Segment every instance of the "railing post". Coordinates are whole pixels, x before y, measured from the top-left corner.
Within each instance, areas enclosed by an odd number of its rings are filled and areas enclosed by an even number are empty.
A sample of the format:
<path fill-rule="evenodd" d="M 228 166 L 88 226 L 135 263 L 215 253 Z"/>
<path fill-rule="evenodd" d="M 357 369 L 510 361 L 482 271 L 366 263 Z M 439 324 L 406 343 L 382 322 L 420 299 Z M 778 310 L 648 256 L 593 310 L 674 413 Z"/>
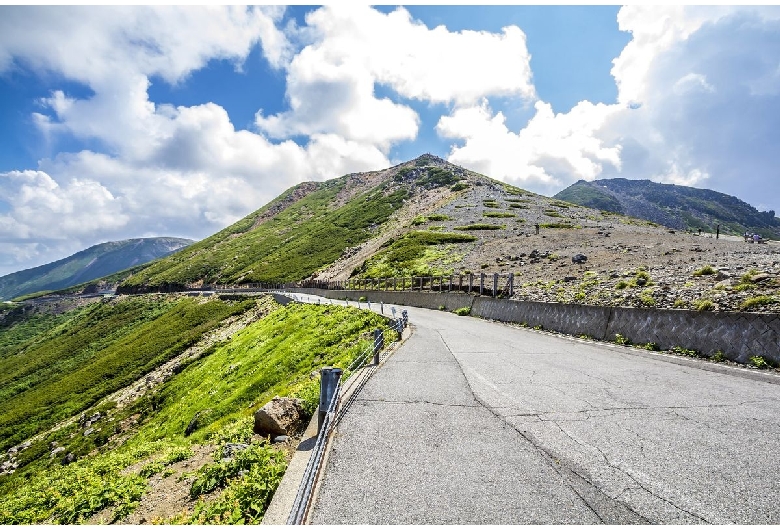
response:
<path fill-rule="evenodd" d="M 469 294 L 471 294 L 473 287 L 473 273 L 469 273 L 468 282 L 468 290 Z"/>
<path fill-rule="evenodd" d="M 514 287 L 513 283 L 514 279 L 514 273 L 510 273 L 509 276 L 509 295 L 510 299 L 513 296 L 514 292 Z"/>
<path fill-rule="evenodd" d="M 380 314 L 384 315 L 383 310 L 383 301 L 380 301 Z"/>
<path fill-rule="evenodd" d="M 492 296 L 495 297 L 497 296 L 498 282 L 498 273 L 494 273 L 493 278 L 493 289 Z"/>
<path fill-rule="evenodd" d="M 408 315 L 407 310 L 402 310 L 401 314 L 402 316 L 404 330 L 408 325 Z"/>
<path fill-rule="evenodd" d="M 338 388 L 339 380 L 343 372 L 341 368 L 325 367 L 321 368 L 321 384 L 319 405 L 318 412 L 318 434 L 319 434 L 331 403 Z"/>
<path fill-rule="evenodd" d="M 452 291 L 453 281 L 453 275 L 450 275 L 449 279 L 449 283 L 448 292 L 450 292 Z"/>
<path fill-rule="evenodd" d="M 384 335 L 381 329 L 378 328 L 374 330 L 373 364 L 378 366 L 379 362 L 379 355 L 380 351 L 384 348 Z"/>
<path fill-rule="evenodd" d="M 459 274 L 458 290 L 459 294 L 462 290 L 463 284 L 463 278 L 462 274 Z"/>
<path fill-rule="evenodd" d="M 480 281 L 479 292 L 480 296 L 483 295 L 484 289 L 484 287 L 485 273 L 480 273 Z"/>

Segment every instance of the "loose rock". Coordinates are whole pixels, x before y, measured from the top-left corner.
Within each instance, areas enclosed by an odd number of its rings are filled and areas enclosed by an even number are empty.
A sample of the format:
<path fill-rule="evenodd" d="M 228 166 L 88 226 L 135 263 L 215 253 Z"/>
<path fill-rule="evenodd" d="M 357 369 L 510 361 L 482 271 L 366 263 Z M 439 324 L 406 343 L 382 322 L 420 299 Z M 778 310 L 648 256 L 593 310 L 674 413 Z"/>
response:
<path fill-rule="evenodd" d="M 262 435 L 289 435 L 301 430 L 306 419 L 303 407 L 303 401 L 299 399 L 276 397 L 255 413 L 254 433 Z"/>

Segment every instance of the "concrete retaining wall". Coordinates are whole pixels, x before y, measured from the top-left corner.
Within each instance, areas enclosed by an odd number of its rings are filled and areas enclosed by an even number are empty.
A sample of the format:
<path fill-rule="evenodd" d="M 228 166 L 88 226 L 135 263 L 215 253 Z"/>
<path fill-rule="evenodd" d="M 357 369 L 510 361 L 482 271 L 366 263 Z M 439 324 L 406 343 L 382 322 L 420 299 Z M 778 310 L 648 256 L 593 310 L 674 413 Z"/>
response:
<path fill-rule="evenodd" d="M 560 304 L 509 300 L 463 294 L 378 291 L 333 291 L 318 289 L 291 289 L 295 291 L 333 298 L 356 300 L 363 296 L 371 302 L 437 309 L 442 306 L 449 311 L 462 307 L 471 307 L 471 315 L 498 321 L 521 323 L 573 335 L 588 335 L 597 339 L 612 341 L 618 333 L 636 344 L 656 343 L 661 349 L 670 349 L 676 346 L 696 350 L 709 357 L 719 350 L 730 360 L 747 363 L 752 356 L 761 356 L 780 365 L 780 314 L 699 312 L 686 310 L 646 309 Z"/>

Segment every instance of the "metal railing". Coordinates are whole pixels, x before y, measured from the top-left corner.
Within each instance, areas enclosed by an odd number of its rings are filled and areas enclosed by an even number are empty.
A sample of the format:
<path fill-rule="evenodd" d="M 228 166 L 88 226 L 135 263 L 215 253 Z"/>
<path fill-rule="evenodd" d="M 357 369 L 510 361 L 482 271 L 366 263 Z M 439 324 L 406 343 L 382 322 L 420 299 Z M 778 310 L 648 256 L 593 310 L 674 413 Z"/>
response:
<path fill-rule="evenodd" d="M 281 290 L 295 288 L 315 288 L 327 290 L 360 291 L 402 291 L 425 292 L 450 292 L 485 295 L 495 297 L 511 297 L 515 291 L 515 282 L 514 273 L 504 274 L 495 273 L 491 274 L 481 273 L 473 274 L 466 275 L 394 277 L 378 278 L 352 278 L 348 280 L 306 280 L 297 282 L 279 283 L 267 282 L 229 285 L 207 285 L 196 290 L 228 292 L 241 292 L 259 290 Z"/>
<path fill-rule="evenodd" d="M 310 508 L 316 482 L 321 471 L 325 453 L 330 435 L 360 391 L 387 355 L 395 341 L 385 346 L 385 338 L 382 329 L 375 329 L 373 343 L 365 348 L 352 362 L 347 369 L 350 373 L 344 382 L 340 380 L 341 370 L 328 367 L 323 368 L 321 372 L 321 387 L 317 439 L 308 462 L 291 511 L 287 521 L 287 525 L 299 525 L 305 522 Z M 408 315 L 404 309 L 401 317 L 390 319 L 390 328 L 397 332 L 399 337 L 408 324 Z M 347 401 L 339 408 L 341 397 L 349 393 Z M 368 367 L 359 378 L 353 377 L 360 369 Z M 385 355 L 379 357 L 384 349 Z M 333 376 L 337 379 L 334 385 Z M 371 365 L 367 364 L 371 357 Z M 394 306 L 392 310 L 395 315 Z"/>

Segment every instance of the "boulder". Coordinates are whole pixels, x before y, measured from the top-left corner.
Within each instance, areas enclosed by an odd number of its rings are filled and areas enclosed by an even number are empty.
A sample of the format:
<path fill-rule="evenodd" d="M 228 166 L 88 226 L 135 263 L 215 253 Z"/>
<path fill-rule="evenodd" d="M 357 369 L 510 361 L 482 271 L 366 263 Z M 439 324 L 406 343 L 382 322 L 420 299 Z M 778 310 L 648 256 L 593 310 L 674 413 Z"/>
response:
<path fill-rule="evenodd" d="M 572 257 L 572 263 L 577 264 L 582 264 L 586 262 L 587 261 L 587 257 L 583 254 L 577 254 Z"/>
<path fill-rule="evenodd" d="M 306 418 L 302 400 L 277 396 L 256 412 L 254 416 L 255 421 L 253 430 L 257 434 L 264 435 L 291 435 L 303 429 Z"/>

